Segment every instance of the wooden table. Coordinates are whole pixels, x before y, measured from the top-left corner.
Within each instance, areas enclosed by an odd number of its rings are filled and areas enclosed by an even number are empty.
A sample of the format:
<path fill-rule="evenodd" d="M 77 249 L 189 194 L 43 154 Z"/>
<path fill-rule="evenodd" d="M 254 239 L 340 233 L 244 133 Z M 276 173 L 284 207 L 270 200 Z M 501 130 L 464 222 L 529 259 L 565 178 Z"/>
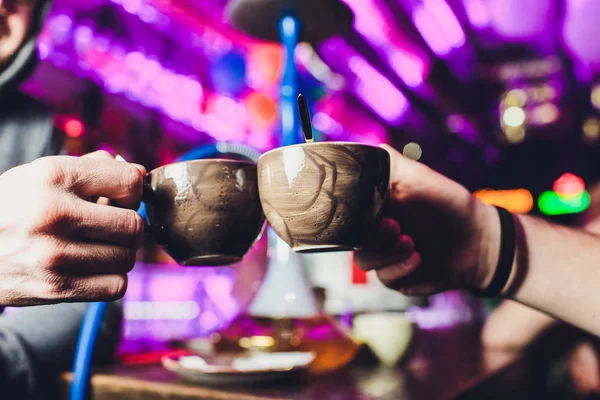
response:
<path fill-rule="evenodd" d="M 308 377 L 299 381 L 261 387 L 227 389 L 189 385 L 180 381 L 177 376 L 158 365 L 118 366 L 95 371 L 91 381 L 94 400 L 168 400 L 189 400 L 193 399 L 212 400 L 392 400 L 469 398 L 478 399 L 508 398 L 512 400 L 531 398 L 535 388 L 535 374 L 528 356 L 512 353 L 484 352 L 479 343 L 479 330 L 472 327 L 462 327 L 443 330 L 419 332 L 413 350 L 405 362 L 397 368 L 384 368 L 360 358 L 345 369 L 326 376 Z M 64 398 L 67 399 L 70 374 L 65 374 L 63 378 Z"/>

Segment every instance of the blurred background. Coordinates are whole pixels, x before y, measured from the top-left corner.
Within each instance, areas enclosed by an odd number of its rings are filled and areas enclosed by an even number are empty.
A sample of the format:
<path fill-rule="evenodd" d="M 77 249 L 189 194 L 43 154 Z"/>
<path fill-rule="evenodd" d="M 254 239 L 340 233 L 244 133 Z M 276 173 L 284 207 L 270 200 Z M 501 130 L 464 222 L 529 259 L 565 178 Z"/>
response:
<path fill-rule="evenodd" d="M 298 91 L 308 96 L 318 140 L 356 141 L 373 144 L 390 143 L 400 150 L 410 142 L 422 148 L 422 162 L 465 185 L 482 199 L 516 212 L 540 215 L 561 223 L 573 224 L 590 203 L 587 190 L 600 176 L 600 40 L 600 2 L 593 0 L 324 0 L 321 6 L 351 10 L 350 29 L 298 43 L 293 55 L 298 72 Z M 174 161 L 181 154 L 203 144 L 236 142 L 263 152 L 281 144 L 280 93 L 286 55 L 282 44 L 248 35 L 232 25 L 228 13 L 233 4 L 226 0 L 56 0 L 39 42 L 40 65 L 22 90 L 46 103 L 56 112 L 56 127 L 64 133 L 70 154 L 78 155 L 101 148 L 152 168 Z M 181 269 L 150 242 L 140 254 L 140 266 L 133 271 L 125 306 L 124 349 L 145 350 L 139 340 L 157 341 L 206 335 L 226 326 L 251 303 L 265 278 L 267 240 L 265 236 L 240 265 L 222 269 Z M 422 304 L 381 288 L 370 274 L 362 274 L 353 266 L 351 254 L 306 259 L 310 285 L 327 291 L 324 307 L 333 315 L 371 310 L 412 310 Z M 473 317 L 469 300 L 452 293 L 427 300 L 429 313 L 413 317 L 424 326 L 441 326 Z M 311 16 L 310 12 L 299 23 L 317 23 L 313 30 L 326 32 L 337 14 Z"/>

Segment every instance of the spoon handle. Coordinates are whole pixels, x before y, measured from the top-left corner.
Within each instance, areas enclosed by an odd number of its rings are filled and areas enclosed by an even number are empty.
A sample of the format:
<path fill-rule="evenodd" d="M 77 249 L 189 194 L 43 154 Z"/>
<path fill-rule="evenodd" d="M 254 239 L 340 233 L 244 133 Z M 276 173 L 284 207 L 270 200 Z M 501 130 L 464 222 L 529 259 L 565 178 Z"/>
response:
<path fill-rule="evenodd" d="M 300 115 L 303 132 L 306 143 L 310 143 L 314 142 L 313 132 L 310 114 L 307 101 L 303 94 L 299 94 L 298 99 L 298 104 Z"/>

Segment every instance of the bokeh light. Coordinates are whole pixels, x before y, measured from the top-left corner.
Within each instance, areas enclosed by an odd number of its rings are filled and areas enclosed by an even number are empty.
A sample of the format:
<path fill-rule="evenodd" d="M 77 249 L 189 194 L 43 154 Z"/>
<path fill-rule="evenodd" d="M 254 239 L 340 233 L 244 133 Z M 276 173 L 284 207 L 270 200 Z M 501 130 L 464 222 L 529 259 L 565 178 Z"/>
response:
<path fill-rule="evenodd" d="M 533 209 L 534 203 L 533 197 L 530 191 L 526 189 L 498 190 L 488 189 L 482 189 L 474 193 L 474 196 L 483 202 L 489 204 L 504 208 L 510 212 L 524 214 L 528 213 Z"/>
<path fill-rule="evenodd" d="M 74 119 L 70 119 L 65 122 L 64 127 L 65 134 L 73 138 L 78 138 L 82 136 L 84 132 L 84 126 L 82 122 L 78 120 Z"/>
<path fill-rule="evenodd" d="M 553 189 L 555 193 L 562 197 L 572 197 L 580 195 L 585 191 L 585 183 L 583 179 L 571 173 L 566 173 L 562 175 L 554 182 Z"/>
<path fill-rule="evenodd" d="M 584 140 L 589 143 L 597 141 L 600 136 L 600 120 L 596 118 L 591 117 L 586 119 L 583 124 L 582 128 Z"/>
<path fill-rule="evenodd" d="M 591 100 L 592 104 L 595 108 L 600 109 L 600 84 L 594 85 L 591 91 Z"/>
<path fill-rule="evenodd" d="M 541 212 L 547 215 L 553 216 L 558 215 L 573 214 L 583 212 L 589 207 L 590 201 L 590 194 L 586 191 L 579 195 L 570 197 L 564 197 L 559 195 L 553 191 L 546 191 L 541 194 L 538 200 L 538 206 Z"/>
<path fill-rule="evenodd" d="M 503 112 L 502 119 L 505 125 L 512 127 L 517 127 L 521 126 L 525 123 L 526 117 L 525 111 L 519 107 L 514 106 L 508 108 Z"/>

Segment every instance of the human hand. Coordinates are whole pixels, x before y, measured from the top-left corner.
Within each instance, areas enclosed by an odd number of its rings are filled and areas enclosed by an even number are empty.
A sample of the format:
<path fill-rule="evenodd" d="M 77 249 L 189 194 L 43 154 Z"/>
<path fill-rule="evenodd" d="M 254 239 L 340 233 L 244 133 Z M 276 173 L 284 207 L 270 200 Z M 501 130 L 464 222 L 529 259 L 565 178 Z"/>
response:
<path fill-rule="evenodd" d="M 127 274 L 135 263 L 136 251 L 143 241 L 144 221 L 135 211 L 141 202 L 144 167 L 115 160 L 107 152 L 96 152 L 79 158 L 63 156 L 46 157 L 14 168 L 0 175 L 0 272 L 0 305 L 16 306 L 82 301 L 111 301 L 123 296 L 127 286 Z M 102 198 L 113 200 L 119 207 L 108 206 Z"/>
<path fill-rule="evenodd" d="M 378 231 L 361 250 L 356 253 L 356 262 L 359 267 L 366 270 L 376 270 L 378 276 L 385 285 L 408 295 L 428 295 L 454 288 L 485 288 L 491 277 L 491 266 L 498 253 L 497 245 L 500 229 L 498 215 L 494 208 L 481 202 L 469 193 L 467 189 L 416 161 L 410 160 L 389 146 L 382 145 L 391 155 L 390 198 L 385 217 Z"/>

